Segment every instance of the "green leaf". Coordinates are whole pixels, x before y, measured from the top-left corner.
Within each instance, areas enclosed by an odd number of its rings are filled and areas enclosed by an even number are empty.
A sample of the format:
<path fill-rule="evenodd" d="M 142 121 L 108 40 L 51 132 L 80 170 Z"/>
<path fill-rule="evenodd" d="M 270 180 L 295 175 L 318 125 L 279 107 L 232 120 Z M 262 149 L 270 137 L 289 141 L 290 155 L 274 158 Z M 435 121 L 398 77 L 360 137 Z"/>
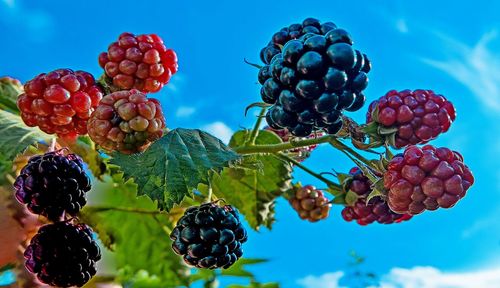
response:
<path fill-rule="evenodd" d="M 19 110 L 16 103 L 18 95 L 23 94 L 23 87 L 19 81 L 15 79 L 8 77 L 0 77 L 0 110 L 6 110 L 12 113 L 19 114 Z"/>
<path fill-rule="evenodd" d="M 242 165 L 251 158 L 251 161 L 257 160 L 262 163 L 262 170 L 257 170 L 238 167 L 228 168 L 224 169 L 219 175 L 214 175 L 211 180 L 213 192 L 218 198 L 223 198 L 229 203 L 237 207 L 244 216 L 251 227 L 258 230 L 261 225 L 271 228 L 274 218 L 274 211 L 275 199 L 285 191 L 291 188 L 291 173 L 292 169 L 290 165 L 278 159 L 271 155 L 253 155 L 242 159 Z M 281 141 L 274 133 L 267 131 L 260 131 L 256 140 L 256 144 L 275 144 Z M 250 131 L 238 131 L 233 136 L 229 145 L 235 147 L 243 144 Z"/>
<path fill-rule="evenodd" d="M 125 270 L 120 279 L 124 284 L 142 270 L 147 271 L 148 275 L 160 278 L 162 283 L 168 283 L 172 286 L 159 286 L 162 287 L 175 287 L 189 283 L 189 268 L 182 263 L 182 258 L 173 253 L 169 236 L 169 231 L 173 225 L 169 220 L 169 215 L 158 211 L 154 202 L 146 197 L 136 197 L 137 187 L 132 181 L 125 182 L 119 180 L 121 175 L 105 176 L 105 182 L 95 181 L 93 189 L 89 194 L 89 204 L 83 208 L 79 216 L 81 221 L 90 225 L 103 241 L 107 242 L 108 246 L 112 246 L 114 259 L 116 266 Z M 153 213 L 141 213 L 133 211 L 150 211 Z"/>
<path fill-rule="evenodd" d="M 138 195 L 145 195 L 155 201 L 160 210 L 170 210 L 174 204 L 178 204 L 187 196 L 192 196 L 192 191 L 201 183 L 208 184 L 209 172 L 214 171 L 219 172 L 222 168 L 239 159 L 239 155 L 234 152 L 215 137 L 203 131 L 178 128 L 170 132 L 150 146 L 144 153 L 132 155 L 126 155 L 114 152 L 111 162 L 121 167 L 126 179 L 133 178 L 138 187 Z"/>
<path fill-rule="evenodd" d="M 247 265 L 251 265 L 263 263 L 268 261 L 266 259 L 250 258 L 243 258 L 239 260 L 229 268 L 227 269 L 221 270 L 221 275 L 225 276 L 246 277 L 253 279 L 254 277 L 253 273 L 252 273 L 245 269 Z"/>
<path fill-rule="evenodd" d="M 51 137 L 36 128 L 27 127 L 19 116 L 13 114 L 2 110 L 0 110 L 0 153 L 5 160 L 13 160 L 16 156 L 18 154 L 25 150 L 28 146 L 36 143 L 40 141 L 49 139 Z"/>

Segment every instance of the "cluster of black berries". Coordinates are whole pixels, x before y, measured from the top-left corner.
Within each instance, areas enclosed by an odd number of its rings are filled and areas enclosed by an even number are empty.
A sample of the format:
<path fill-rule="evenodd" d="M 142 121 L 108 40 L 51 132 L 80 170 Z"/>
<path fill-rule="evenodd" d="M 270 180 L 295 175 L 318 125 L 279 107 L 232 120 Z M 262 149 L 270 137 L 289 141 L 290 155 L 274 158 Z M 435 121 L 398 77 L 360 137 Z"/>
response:
<path fill-rule="evenodd" d="M 368 79 L 367 74 L 371 68 L 370 62 L 366 55 L 352 48 L 353 41 L 350 36 L 345 30 L 336 28 L 333 24 L 326 24 L 321 25 L 319 21 L 310 18 L 305 20 L 303 25 L 292 25 L 288 28 L 287 37 L 273 37 L 273 43 L 285 43 L 281 51 L 272 57 L 269 64 L 260 69 L 258 79 L 262 85 L 261 92 L 262 100 L 266 103 L 274 105 L 268 110 L 266 117 L 268 125 L 274 129 L 281 129 L 286 128 L 295 136 L 304 137 L 309 135 L 314 131 L 323 130 L 330 134 L 336 134 L 342 127 L 342 111 L 357 111 L 362 107 L 365 101 L 365 97 L 362 92 L 368 85 Z M 308 32 L 302 35 L 295 33 L 290 29 L 314 30 L 306 27 L 313 27 L 317 30 L 325 31 L 325 35 Z M 292 34 L 299 38 L 284 41 Z M 265 51 L 264 55 L 273 54 Z"/>
<path fill-rule="evenodd" d="M 35 273 L 40 281 L 49 285 L 60 287 L 82 286 L 92 278 L 96 273 L 96 263 L 101 257 L 100 249 L 96 242 L 92 239 L 92 230 L 87 226 L 83 224 L 74 225 L 67 222 L 56 222 L 58 223 L 46 225 L 41 227 L 36 235 L 32 239 L 30 244 L 24 252 L 24 256 L 26 260 L 26 267 L 31 273 Z"/>
<path fill-rule="evenodd" d="M 288 27 L 284 27 L 273 35 L 271 40 L 266 47 L 262 48 L 260 54 L 260 59 L 266 64 L 270 64 L 273 57 L 281 52 L 281 48 L 290 40 L 297 39 L 302 36 L 309 33 L 321 35 L 325 35 L 331 30 L 338 28 L 333 22 L 329 22 L 321 23 L 316 19 L 312 18 L 307 18 L 301 24 L 297 23 L 289 25 Z"/>
<path fill-rule="evenodd" d="M 21 171 L 15 182 L 16 197 L 19 202 L 27 205 L 27 207 L 32 213 L 46 216 L 50 221 L 57 221 L 65 214 L 75 216 L 86 203 L 85 193 L 91 189 L 90 179 L 85 172 L 82 160 L 74 154 L 64 155 L 61 150 L 54 152 L 49 152 L 43 155 L 37 155 L 30 158 L 27 164 Z"/>
<path fill-rule="evenodd" d="M 221 207 L 215 203 L 207 203 L 197 206 L 188 208 L 183 216 L 179 220 L 176 227 L 172 231 L 170 238 L 174 241 L 172 247 L 175 253 L 183 257 L 184 261 L 189 265 L 201 268 L 215 269 L 218 268 L 228 268 L 232 265 L 243 255 L 242 244 L 247 241 L 247 233 L 239 219 L 238 212 L 235 208 L 230 205 L 226 205 Z"/>
<path fill-rule="evenodd" d="M 95 264 L 101 257 L 99 246 L 92 238 L 92 230 L 84 224 L 72 224 L 71 220 L 66 220 L 66 215 L 75 216 L 86 203 L 85 193 L 91 189 L 90 179 L 84 169 L 82 160 L 75 154 L 64 155 L 63 150 L 59 150 L 31 157 L 14 183 L 15 195 L 19 202 L 26 205 L 32 213 L 45 216 L 55 223 L 42 226 L 32 239 L 25 251 L 26 267 L 31 273 L 35 273 L 40 281 L 49 285 L 61 287 L 82 286 L 96 274 Z"/>

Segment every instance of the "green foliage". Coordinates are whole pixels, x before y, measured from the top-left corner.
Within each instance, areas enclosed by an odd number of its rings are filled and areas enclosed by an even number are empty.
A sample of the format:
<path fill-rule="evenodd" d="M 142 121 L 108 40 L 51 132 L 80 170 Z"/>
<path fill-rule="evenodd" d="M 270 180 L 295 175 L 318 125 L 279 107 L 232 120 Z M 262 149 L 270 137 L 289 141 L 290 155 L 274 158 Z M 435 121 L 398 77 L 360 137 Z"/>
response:
<path fill-rule="evenodd" d="M 96 182 L 91 194 L 94 198 L 89 205 L 84 208 L 80 215 L 80 219 L 92 227 L 107 246 L 113 248 L 113 254 L 117 267 L 124 269 L 128 272 L 123 274 L 121 280 L 125 282 L 131 280 L 124 276 L 134 277 L 140 270 L 145 270 L 151 275 L 159 278 L 164 283 L 168 283 L 172 286 L 160 286 L 164 287 L 174 287 L 187 284 L 189 269 L 182 263 L 182 259 L 173 253 L 168 233 L 172 225 L 168 218 L 168 214 L 158 212 L 154 203 L 148 197 L 136 197 L 137 186 L 130 181 L 125 183 L 120 179 L 121 175 L 117 174 L 112 177 L 107 176 L 104 182 Z M 91 206 L 97 202 L 100 206 Z M 133 288 L 142 286 L 129 286 Z"/>
<path fill-rule="evenodd" d="M 208 184 L 209 172 L 214 171 L 218 172 L 224 167 L 229 166 L 231 162 L 238 160 L 239 156 L 215 137 L 203 131 L 177 128 L 173 130 L 150 146 L 148 150 L 142 154 L 130 155 L 115 153 L 111 162 L 121 167 L 126 179 L 133 178 L 139 187 L 138 195 L 146 195 L 157 203 L 159 210 L 170 210 L 174 204 L 178 204 L 187 196 L 192 196 L 192 191 L 201 183 Z"/>
<path fill-rule="evenodd" d="M 40 141 L 49 139 L 50 136 L 40 131 L 39 129 L 27 127 L 19 116 L 13 114 L 2 110 L 0 110 L 0 149 L 3 159 L 11 161 L 28 146 L 36 143 Z"/>
<path fill-rule="evenodd" d="M 21 84 L 16 80 L 9 77 L 2 77 L 0 80 L 0 109 L 3 110 L 18 114 L 19 110 L 16 103 L 18 95 L 19 95 L 23 92 L 23 88 Z"/>
<path fill-rule="evenodd" d="M 238 167 L 226 168 L 218 175 L 214 175 L 211 181 L 213 192 L 218 198 L 223 198 L 232 205 L 236 206 L 245 217 L 247 221 L 252 228 L 257 229 L 262 225 L 266 227 L 271 228 L 274 218 L 274 200 L 285 191 L 291 188 L 291 168 L 290 164 L 284 162 L 271 155 L 261 155 L 245 156 L 242 161 L 242 165 Z M 260 131 L 256 140 L 255 144 L 276 144 L 282 142 L 274 133 L 267 131 Z M 248 131 L 238 131 L 233 136 L 230 142 L 230 147 L 236 147 L 244 144 L 250 132 Z M 260 162 L 260 169 L 247 168 L 252 165 L 245 165 L 246 162 L 255 163 L 256 161 Z"/>

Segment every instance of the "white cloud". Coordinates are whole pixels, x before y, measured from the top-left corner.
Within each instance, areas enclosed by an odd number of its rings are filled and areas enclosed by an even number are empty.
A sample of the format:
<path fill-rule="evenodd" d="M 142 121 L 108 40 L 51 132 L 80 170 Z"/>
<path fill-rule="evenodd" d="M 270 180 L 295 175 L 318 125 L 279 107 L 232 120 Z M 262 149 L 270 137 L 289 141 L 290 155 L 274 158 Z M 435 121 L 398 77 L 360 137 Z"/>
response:
<path fill-rule="evenodd" d="M 500 287 L 500 266 L 480 270 L 459 272 L 444 272 L 434 267 L 428 266 L 417 266 L 409 269 L 405 268 L 392 268 L 389 273 L 382 276 L 379 286 L 373 287 L 386 288 L 496 288 Z M 344 277 L 345 273 L 341 271 L 336 271 L 317 276 L 310 275 L 297 281 L 298 284 L 305 288 L 345 288 L 338 283 Z"/>
<path fill-rule="evenodd" d="M 200 128 L 212 134 L 220 139 L 225 143 L 229 143 L 229 141 L 234 132 L 231 128 L 230 128 L 224 123 L 220 121 L 217 121 L 203 126 Z"/>
<path fill-rule="evenodd" d="M 401 33 L 405 34 L 409 32 L 409 29 L 406 20 L 401 18 L 402 19 L 398 19 L 395 23 L 396 29 Z"/>
<path fill-rule="evenodd" d="M 443 43 L 440 49 L 444 49 L 448 55 L 455 55 L 446 60 L 421 59 L 426 63 L 445 72 L 468 88 L 477 98 L 481 100 L 486 107 L 496 112 L 500 111 L 500 54 L 496 53 L 487 45 L 498 36 L 496 30 L 483 35 L 475 45 L 471 46 L 444 35 L 438 34 Z"/>
<path fill-rule="evenodd" d="M 320 276 L 316 276 L 310 275 L 297 281 L 298 284 L 305 288 L 320 288 L 318 287 L 325 288 L 348 288 L 339 285 L 339 280 L 344 276 L 344 272 L 340 271 L 335 272 L 327 273 Z"/>
<path fill-rule="evenodd" d="M 187 106 L 181 106 L 177 109 L 176 113 L 176 117 L 180 117 L 178 118 L 184 117 L 188 117 L 192 115 L 192 114 L 196 112 L 196 108 Z"/>
<path fill-rule="evenodd" d="M 482 270 L 462 272 L 444 272 L 432 267 L 415 267 L 410 269 L 398 268 L 393 268 L 388 275 L 385 275 L 382 279 L 381 287 L 384 288 L 479 288 L 496 288 L 500 287 L 500 267 L 493 268 Z"/>

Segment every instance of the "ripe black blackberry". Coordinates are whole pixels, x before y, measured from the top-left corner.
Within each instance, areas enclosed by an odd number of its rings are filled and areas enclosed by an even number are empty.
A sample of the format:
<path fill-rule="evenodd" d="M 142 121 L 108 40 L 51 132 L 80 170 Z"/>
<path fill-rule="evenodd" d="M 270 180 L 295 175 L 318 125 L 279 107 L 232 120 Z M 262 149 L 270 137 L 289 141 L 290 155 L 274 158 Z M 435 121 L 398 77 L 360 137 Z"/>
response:
<path fill-rule="evenodd" d="M 305 34 L 310 33 L 324 35 L 331 30 L 338 28 L 333 22 L 325 22 L 321 24 L 319 20 L 312 18 L 307 18 L 300 24 L 292 24 L 287 27 L 283 27 L 280 31 L 276 32 L 267 46 L 261 49 L 260 56 L 261 60 L 266 64 L 270 64 L 272 58 L 277 54 L 281 52 L 281 48 L 290 40 L 297 39 Z"/>
<path fill-rule="evenodd" d="M 176 227 L 172 231 L 170 237 L 173 241 L 172 247 L 175 253 L 183 257 L 185 262 L 189 265 L 201 268 L 215 269 L 218 268 L 228 268 L 236 262 L 243 254 L 242 245 L 247 239 L 247 233 L 239 219 L 238 212 L 235 208 L 230 205 L 220 206 L 214 202 L 188 208 L 183 216 L 179 220 Z"/>
<path fill-rule="evenodd" d="M 366 55 L 352 48 L 352 39 L 346 31 L 331 26 L 325 35 L 320 35 L 309 33 L 303 35 L 294 40 L 286 41 L 281 51 L 272 57 L 269 64 L 260 69 L 258 80 L 262 85 L 261 92 L 262 100 L 269 104 L 273 104 L 266 117 L 269 126 L 275 128 L 286 128 L 294 135 L 300 137 L 308 136 L 311 132 L 322 130 L 330 134 L 336 134 L 342 127 L 342 111 L 357 111 L 362 107 L 365 101 L 365 97 L 362 92 L 368 85 L 367 73 L 371 70 L 371 65 Z M 320 23 L 309 19 L 309 23 Z"/>
<path fill-rule="evenodd" d="M 59 221 L 64 214 L 72 215 L 76 215 L 79 211 L 86 203 L 85 193 L 91 189 L 90 179 L 85 172 L 81 158 L 74 154 L 63 155 L 63 150 L 60 150 L 31 157 L 26 165 L 21 171 L 14 184 L 16 198 L 20 203 L 25 204 L 32 213 L 42 215 L 53 221 Z"/>
<path fill-rule="evenodd" d="M 74 225 L 68 222 L 59 222 L 54 224 L 49 224 L 41 227 L 38 232 L 32 239 L 24 254 L 26 261 L 25 266 L 30 272 L 36 274 L 38 279 L 44 283 L 53 286 L 61 287 L 82 286 L 90 280 L 96 273 L 96 262 L 101 259 L 101 254 L 99 246 L 92 238 L 92 230 L 84 224 L 80 224 Z"/>

